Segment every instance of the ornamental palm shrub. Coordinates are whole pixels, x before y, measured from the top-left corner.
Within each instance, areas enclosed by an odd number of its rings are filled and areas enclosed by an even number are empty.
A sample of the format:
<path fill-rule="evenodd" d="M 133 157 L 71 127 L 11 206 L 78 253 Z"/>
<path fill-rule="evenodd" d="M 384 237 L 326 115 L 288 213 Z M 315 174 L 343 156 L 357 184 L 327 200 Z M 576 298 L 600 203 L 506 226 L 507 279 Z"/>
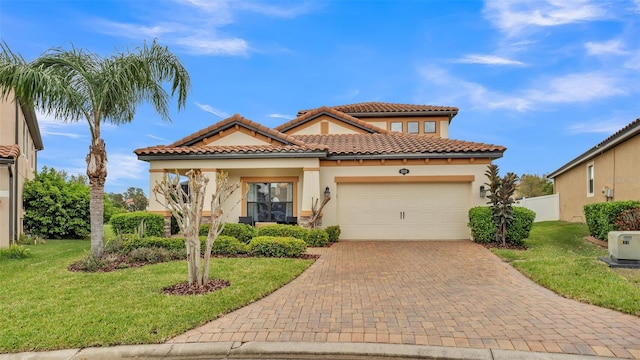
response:
<path fill-rule="evenodd" d="M 488 185 L 490 193 L 488 196 L 493 214 L 493 219 L 496 226 L 495 237 L 496 241 L 501 242 L 504 247 L 506 245 L 507 231 L 513 220 L 513 195 L 516 189 L 516 183 L 518 179 L 517 175 L 511 172 L 507 173 L 503 178 L 499 178 L 499 169 L 497 165 L 491 163 L 485 173 L 489 181 Z"/>
<path fill-rule="evenodd" d="M 487 244 L 496 241 L 495 236 L 496 226 L 493 220 L 493 214 L 491 208 L 487 206 L 480 206 L 469 209 L 469 221 L 468 225 L 471 231 L 471 235 L 474 242 Z M 513 217 L 512 222 L 507 231 L 506 238 L 506 242 L 512 244 L 521 245 L 524 239 L 528 239 L 536 214 L 532 210 L 522 207 L 513 207 Z"/>

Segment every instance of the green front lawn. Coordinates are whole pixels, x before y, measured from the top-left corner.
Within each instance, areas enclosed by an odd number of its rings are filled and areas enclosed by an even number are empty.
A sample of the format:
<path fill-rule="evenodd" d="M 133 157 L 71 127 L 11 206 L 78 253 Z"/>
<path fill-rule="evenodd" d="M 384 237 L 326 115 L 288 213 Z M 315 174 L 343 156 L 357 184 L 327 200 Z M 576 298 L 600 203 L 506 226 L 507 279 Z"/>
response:
<path fill-rule="evenodd" d="M 597 258 L 608 256 L 607 250 L 582 239 L 589 234 L 586 225 L 580 224 L 554 221 L 534 224 L 529 238 L 525 242 L 529 249 L 525 251 L 515 250 L 491 249 L 495 254 L 511 264 L 534 281 L 565 297 L 635 315 L 640 315 L 640 270 L 617 270 L 611 269 Z"/>
<path fill-rule="evenodd" d="M 67 271 L 67 266 L 82 257 L 90 246 L 88 241 L 64 241 L 50 241 L 45 245 L 29 246 L 32 256 L 24 260 L 0 260 L 0 353 L 125 344 L 159 343 L 263 297 L 295 278 L 311 265 L 312 260 L 264 258 L 233 258 L 212 260 L 211 277 L 230 280 L 231 286 L 207 295 L 185 296 L 163 295 L 162 288 L 187 280 L 186 261 L 171 262 L 105 273 L 75 273 Z"/>

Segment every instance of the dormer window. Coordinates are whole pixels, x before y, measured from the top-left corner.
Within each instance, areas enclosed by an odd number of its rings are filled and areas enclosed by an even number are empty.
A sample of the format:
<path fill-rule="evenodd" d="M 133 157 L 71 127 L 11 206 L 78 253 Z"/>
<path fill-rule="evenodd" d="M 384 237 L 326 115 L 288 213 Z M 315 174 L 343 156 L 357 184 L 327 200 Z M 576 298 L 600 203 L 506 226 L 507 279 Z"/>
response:
<path fill-rule="evenodd" d="M 424 124 L 424 132 L 425 134 L 430 133 L 435 133 L 436 131 L 436 122 L 434 121 L 425 121 Z"/>
<path fill-rule="evenodd" d="M 407 123 L 407 132 L 413 134 L 418 134 L 419 132 L 419 122 L 415 121 L 411 121 Z"/>
<path fill-rule="evenodd" d="M 391 122 L 390 125 L 390 130 L 396 132 L 403 132 L 403 123 L 401 122 Z"/>

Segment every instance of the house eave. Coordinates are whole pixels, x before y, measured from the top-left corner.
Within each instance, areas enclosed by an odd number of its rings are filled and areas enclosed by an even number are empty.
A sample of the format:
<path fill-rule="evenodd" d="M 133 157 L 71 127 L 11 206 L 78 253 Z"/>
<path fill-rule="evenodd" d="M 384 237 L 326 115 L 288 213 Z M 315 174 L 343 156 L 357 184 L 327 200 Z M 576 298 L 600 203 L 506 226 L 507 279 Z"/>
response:
<path fill-rule="evenodd" d="M 441 116 L 446 115 L 451 119 L 457 115 L 458 111 L 444 110 L 433 110 L 431 111 L 419 111 L 397 112 L 344 112 L 347 114 L 357 118 L 387 117 L 393 117 L 416 116 Z"/>
<path fill-rule="evenodd" d="M 248 127 L 244 124 L 237 121 L 233 121 L 218 129 L 216 129 L 216 132 L 225 131 L 238 125 L 245 128 L 255 132 L 255 133 L 277 141 L 282 143 L 286 145 L 291 145 L 293 144 L 262 130 Z M 191 146 L 198 143 L 212 135 L 208 134 L 204 134 L 185 143 L 180 145 L 185 146 Z"/>
<path fill-rule="evenodd" d="M 206 154 L 159 154 L 137 155 L 139 160 L 143 161 L 166 160 L 217 160 L 240 159 L 281 159 L 304 158 L 318 158 L 322 159 L 326 158 L 326 152 L 307 152 L 303 153 L 255 153 L 251 154 L 243 153 Z"/>
<path fill-rule="evenodd" d="M 598 145 L 588 150 L 554 171 L 547 175 L 547 178 L 553 179 L 558 176 L 574 168 L 579 165 L 596 157 L 621 143 L 637 135 L 640 133 L 640 122 L 627 131 L 608 142 L 599 146 Z"/>
<path fill-rule="evenodd" d="M 503 152 L 467 152 L 463 153 L 409 153 L 387 154 L 361 154 L 329 155 L 326 160 L 379 160 L 383 159 L 387 160 L 400 159 L 446 159 L 450 158 L 454 159 L 469 158 L 480 158 L 497 159 L 503 157 Z"/>
<path fill-rule="evenodd" d="M 43 142 L 38 124 L 37 117 L 33 108 L 25 106 L 21 104 L 20 105 L 23 113 L 25 117 L 26 122 L 35 147 L 38 150 L 43 150 L 44 148 Z"/>
<path fill-rule="evenodd" d="M 368 133 L 376 133 L 376 131 L 349 120 L 340 118 L 333 114 L 326 111 L 322 111 L 310 117 L 301 122 L 293 124 L 278 130 L 284 133 L 301 125 L 309 122 L 323 115 L 325 115 L 344 122 L 348 124 L 364 131 Z"/>

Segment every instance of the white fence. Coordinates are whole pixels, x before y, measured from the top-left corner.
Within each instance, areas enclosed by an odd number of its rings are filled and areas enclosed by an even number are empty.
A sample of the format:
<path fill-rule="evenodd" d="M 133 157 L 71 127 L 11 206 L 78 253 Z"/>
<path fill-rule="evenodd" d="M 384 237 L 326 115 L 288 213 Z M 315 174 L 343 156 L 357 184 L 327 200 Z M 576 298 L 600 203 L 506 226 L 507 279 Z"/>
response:
<path fill-rule="evenodd" d="M 559 220 L 559 194 L 550 195 L 530 198 L 523 198 L 516 202 L 515 206 L 521 206 L 529 209 L 537 213 L 534 222 Z"/>

